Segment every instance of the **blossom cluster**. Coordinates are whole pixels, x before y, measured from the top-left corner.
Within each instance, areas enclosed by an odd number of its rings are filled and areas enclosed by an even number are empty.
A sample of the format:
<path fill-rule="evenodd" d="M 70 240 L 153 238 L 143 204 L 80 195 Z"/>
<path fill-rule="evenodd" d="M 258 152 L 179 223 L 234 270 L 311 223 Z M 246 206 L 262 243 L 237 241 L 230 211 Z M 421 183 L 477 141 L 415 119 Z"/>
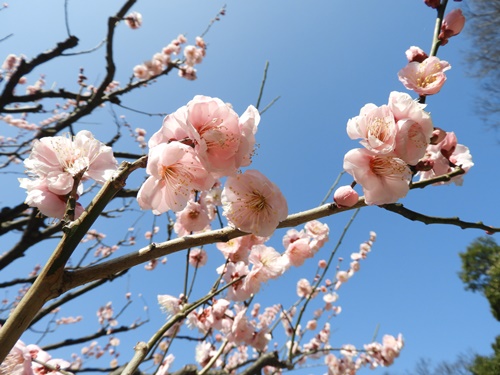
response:
<path fill-rule="evenodd" d="M 176 231 L 180 235 L 205 229 L 215 216 L 215 206 L 219 204 L 223 205 L 225 215 L 232 224 L 243 231 L 261 236 L 271 235 L 279 223 L 286 218 L 288 211 L 286 201 L 278 187 L 257 170 L 248 170 L 238 175 L 239 169 L 250 165 L 255 143 L 255 135 L 260 119 L 259 113 L 255 107 L 249 106 L 242 116 L 238 116 L 230 106 L 219 99 L 203 96 L 196 96 L 190 102 L 165 118 L 161 128 L 148 141 L 149 151 L 146 171 L 149 176 L 138 192 L 137 199 L 141 208 L 152 210 L 154 214 L 159 214 L 172 210 L 178 213 Z M 224 189 L 220 192 L 218 180 L 222 177 L 228 177 Z"/>
<path fill-rule="evenodd" d="M 425 111 L 426 105 L 412 99 L 409 94 L 398 92 L 391 92 L 387 105 L 377 106 L 371 103 L 362 108 L 359 115 L 349 120 L 347 124 L 347 133 L 351 139 L 359 139 L 364 148 L 350 150 L 344 157 L 344 170 L 353 176 L 355 182 L 362 186 L 366 203 L 370 205 L 379 205 L 393 203 L 408 193 L 414 174 L 418 172 L 421 180 L 437 177 L 451 172 L 453 168 L 460 166 L 465 173 L 473 166 L 470 153 L 467 147 L 457 144 L 454 133 L 447 133 L 434 126 L 429 113 Z M 409 89 L 413 90 L 422 97 L 439 92 L 446 79 L 444 72 L 450 69 L 450 65 L 434 56 L 430 57 L 418 47 L 413 46 L 405 52 L 410 63 L 398 73 L 400 81 Z M 343 186 L 334 194 L 334 199 L 339 207 L 350 207 L 357 203 L 358 196 L 351 186 Z M 456 12 L 443 24 L 445 28 L 452 28 L 457 33 L 461 30 L 454 19 L 458 16 Z M 454 182 L 461 184 L 461 177 L 454 177 Z"/>
<path fill-rule="evenodd" d="M 73 190 L 76 178 L 80 177 L 76 191 L 80 195 L 83 190 L 82 181 L 91 179 L 102 184 L 112 177 L 117 167 L 117 162 L 113 155 L 112 149 L 94 138 L 90 131 L 81 131 L 72 138 L 65 136 L 46 137 L 34 141 L 30 156 L 23 162 L 31 178 L 19 178 L 20 186 L 28 191 L 25 203 L 32 207 L 37 207 L 43 215 L 62 219 L 65 213 L 68 196 Z M 77 201 L 75 209 L 75 218 L 79 217 L 84 209 Z"/>
<path fill-rule="evenodd" d="M 440 130 L 440 135 L 441 141 L 435 144 L 431 144 L 427 147 L 425 156 L 421 159 L 418 173 L 421 180 L 425 180 L 440 176 L 451 172 L 453 167 L 460 166 L 465 173 L 473 166 L 472 157 L 468 148 L 462 144 L 458 144 L 456 136 L 454 132 L 445 132 Z M 463 175 L 453 177 L 450 181 L 444 181 L 436 184 L 448 184 L 453 181 L 456 185 L 462 185 L 463 181 Z"/>
<path fill-rule="evenodd" d="M 59 359 L 54 359 L 46 352 L 36 345 L 33 344 L 27 345 L 19 339 L 5 359 L 0 365 L 0 374 L 23 375 L 62 375 L 62 373 L 57 370 L 65 370 L 69 368 L 71 364 L 65 360 Z"/>
<path fill-rule="evenodd" d="M 172 61 L 172 56 L 180 55 L 182 51 L 182 45 L 188 42 L 184 35 L 181 34 L 159 52 L 153 55 L 152 59 L 134 67 L 134 76 L 139 79 L 146 80 L 161 74 L 169 65 Z M 183 64 L 179 66 L 179 76 L 189 80 L 193 80 L 197 79 L 195 65 L 196 65 L 201 63 L 206 54 L 206 44 L 202 37 L 197 36 L 195 40 L 195 45 L 188 45 L 184 47 L 183 53 L 184 57 Z"/>
<path fill-rule="evenodd" d="M 355 252 L 351 254 L 351 261 L 350 266 L 348 271 L 339 270 L 336 275 L 337 281 L 335 285 L 335 289 L 338 290 L 342 284 L 348 281 L 354 274 L 360 270 L 360 260 L 366 259 L 367 255 L 371 250 L 374 243 L 376 239 L 376 232 L 370 232 L 370 237 L 368 241 L 362 243 L 360 246 L 359 252 Z"/>
<path fill-rule="evenodd" d="M 340 358 L 331 353 L 325 357 L 325 363 L 328 367 L 328 375 L 354 374 L 362 367 L 367 365 L 374 369 L 380 366 L 385 367 L 391 365 L 399 355 L 404 343 L 402 335 L 396 337 L 389 335 L 384 335 L 381 343 L 375 342 L 364 345 L 364 352 L 359 352 L 353 345 L 344 345 L 340 351 L 341 356 Z"/>
<path fill-rule="evenodd" d="M 424 110 L 425 106 L 415 101 L 407 93 L 391 92 L 387 105 L 377 106 L 373 104 L 367 104 L 361 110 L 359 115 L 349 120 L 347 126 L 347 133 L 351 139 L 361 138 L 360 142 L 365 148 L 352 149 L 344 156 L 344 169 L 354 177 L 355 181 L 362 186 L 367 204 L 378 204 L 392 203 L 405 196 L 409 190 L 409 184 L 412 178 L 412 171 L 408 165 L 416 165 L 421 158 L 425 155 L 426 149 L 430 142 L 434 127 L 429 114 Z"/>

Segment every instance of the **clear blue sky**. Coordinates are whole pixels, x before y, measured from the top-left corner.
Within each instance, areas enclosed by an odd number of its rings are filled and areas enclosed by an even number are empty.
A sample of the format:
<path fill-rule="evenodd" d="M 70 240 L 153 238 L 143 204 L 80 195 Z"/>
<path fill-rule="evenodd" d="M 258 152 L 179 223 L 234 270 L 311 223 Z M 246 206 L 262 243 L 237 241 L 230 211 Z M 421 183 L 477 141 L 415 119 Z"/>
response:
<path fill-rule="evenodd" d="M 385 104 L 391 91 L 405 91 L 396 74 L 406 63 L 405 50 L 413 44 L 429 51 L 436 14 L 420 0 L 340 1 L 255 0 L 227 2 L 227 15 L 214 25 L 206 37 L 208 47 L 206 59 L 198 68 L 198 80 L 189 82 L 174 75 L 160 79 L 157 84 L 123 97 L 123 104 L 147 112 L 172 112 L 198 94 L 218 97 L 232 104 L 239 114 L 256 101 L 265 62 L 271 62 L 263 100 L 264 106 L 277 96 L 282 98 L 263 116 L 257 135 L 259 148 L 252 167 L 260 170 L 281 188 L 288 200 L 290 213 L 314 207 L 320 202 L 340 171 L 344 154 L 359 144 L 349 139 L 345 131 L 347 120 L 355 116 L 366 103 Z M 362 209 L 338 253 L 346 259 L 368 236 L 370 229 L 378 233 L 378 239 L 368 259 L 362 263 L 360 272 L 340 289 L 341 315 L 331 321 L 333 347 L 348 343 L 360 346 L 371 341 L 375 328 L 380 325 L 379 335 L 403 333 L 407 345 L 389 373 L 399 374 L 412 368 L 419 358 L 453 360 L 458 353 L 473 350 L 487 355 L 500 326 L 491 316 L 486 298 L 465 291 L 456 273 L 461 269 L 458 253 L 483 232 L 444 226 L 429 226 L 412 222 L 376 207 Z M 428 108 L 437 127 L 456 132 L 459 142 L 470 148 L 475 165 L 468 174 L 462 187 L 451 186 L 429 187 L 421 191 L 413 191 L 401 201 L 409 208 L 426 214 L 446 217 L 453 216 L 499 226 L 498 177 L 496 173 L 500 152 L 497 134 L 487 130 L 477 115 L 474 104 L 479 89 L 465 60 L 469 40 L 462 33 L 439 51 L 439 56 L 452 64 L 446 84 L 439 94 L 428 98 Z M 215 1 L 177 1 L 161 2 L 142 0 L 133 9 L 143 14 L 143 28 L 134 31 L 121 24 L 116 33 L 117 78 L 126 83 L 135 65 L 149 58 L 182 32 L 192 41 L 199 35 L 224 3 Z M 30 58 L 66 38 L 63 1 L 44 2 L 11 0 L 9 9 L 0 12 L 0 38 L 10 33 L 15 35 L 0 44 L 0 59 L 10 53 L 23 54 Z M 60 330 L 61 337 L 96 329 L 95 310 L 112 298 L 119 307 L 121 295 L 130 290 L 135 297 L 141 291 L 149 305 L 152 321 L 145 330 L 122 337 L 121 360 L 126 359 L 136 341 L 146 339 L 162 321 L 155 300 L 156 294 L 175 294 L 181 289 L 181 282 L 174 272 L 185 256 L 174 254 L 166 265 L 151 273 L 139 270 L 112 284 L 103 293 L 89 297 L 85 323 Z M 80 51 L 95 46 L 105 35 L 106 18 L 121 6 L 121 2 L 89 1 L 69 1 L 69 16 L 72 33 L 80 38 Z M 100 51 L 93 55 L 60 58 L 29 75 L 33 81 L 43 72 L 48 86 L 75 88 L 79 67 L 83 66 L 90 82 L 98 82 L 104 75 L 103 55 Z M 278 294 L 284 304 L 295 299 L 295 281 L 302 277 L 312 277 L 318 260 L 328 255 L 349 217 L 349 213 L 325 219 L 331 229 L 331 240 L 315 259 L 264 288 L 264 300 L 275 302 Z M 94 118 L 85 118 L 79 126 L 106 137 L 114 120 L 106 107 Z M 144 127 L 150 135 L 161 126 L 161 118 L 144 116 L 115 107 L 118 115 L 124 114 L 133 127 Z M 104 221 L 94 226 L 112 238 L 122 238 L 125 230 Z M 1 181 L 9 186 L 9 195 L 23 199 L 23 194 L 17 186 L 17 175 L 5 174 Z M 202 276 L 211 284 L 214 269 L 221 261 L 219 256 L 203 270 Z M 134 297 L 137 303 L 124 324 L 142 315 L 140 298 Z M 137 226 L 142 232 L 149 229 L 153 217 L 148 212 Z M 50 249 L 40 248 L 38 253 L 27 258 L 42 263 Z M 140 214 L 136 210 L 119 227 L 127 228 Z M 18 276 L 29 272 L 31 263 L 19 263 Z M 80 305 L 68 308 L 62 315 L 83 313 Z M 270 243 L 281 251 L 281 235 Z M 313 368 L 300 373 L 324 373 L 324 368 Z M 1 282 L 12 277 L 8 271 L 0 276 Z M 1 135 L 13 131 L 3 124 Z M 174 352 L 179 358 L 173 368 L 181 366 L 182 356 Z M 450 2 L 449 10 L 461 3 Z M 140 171 L 134 181 L 142 181 Z M 344 184 L 352 181 L 345 175 Z M 30 342 L 29 333 L 23 340 Z"/>

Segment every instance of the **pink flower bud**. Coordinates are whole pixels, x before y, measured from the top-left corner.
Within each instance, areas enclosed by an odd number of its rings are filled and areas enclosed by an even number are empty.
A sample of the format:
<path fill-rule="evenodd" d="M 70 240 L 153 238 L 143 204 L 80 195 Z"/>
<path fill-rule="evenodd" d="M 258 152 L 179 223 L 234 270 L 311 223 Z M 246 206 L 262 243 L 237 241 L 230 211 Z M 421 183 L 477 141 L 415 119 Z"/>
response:
<path fill-rule="evenodd" d="M 337 205 L 342 208 L 345 207 L 351 207 L 358 202 L 359 196 L 357 192 L 349 185 L 339 187 L 334 194 L 334 200 Z"/>
<path fill-rule="evenodd" d="M 433 131 L 430 142 L 431 145 L 436 145 L 444 140 L 446 136 L 446 131 L 436 127 Z"/>
<path fill-rule="evenodd" d="M 430 159 L 423 159 L 419 161 L 415 167 L 415 170 L 418 171 L 429 171 L 433 169 L 434 167 L 434 161 Z"/>
<path fill-rule="evenodd" d="M 462 30 L 464 26 L 465 22 L 465 18 L 462 13 L 461 9 L 454 9 L 446 15 L 444 19 L 441 27 L 441 31 L 438 37 L 441 42 L 442 47 L 447 43 L 449 38 L 453 36 L 458 35 Z"/>
<path fill-rule="evenodd" d="M 440 0 L 424 0 L 425 4 L 430 7 L 435 9 L 436 8 L 440 6 Z"/>
<path fill-rule="evenodd" d="M 454 132 L 447 132 L 446 136 L 443 140 L 439 145 L 440 146 L 442 155 L 448 159 L 454 152 L 457 145 L 457 140 L 456 136 Z"/>
<path fill-rule="evenodd" d="M 465 24 L 465 17 L 464 17 L 461 9 L 454 9 L 446 15 L 443 22 L 442 29 L 450 30 L 452 32 L 452 36 L 458 35 L 462 30 Z"/>
<path fill-rule="evenodd" d="M 427 59 L 428 55 L 420 48 L 415 46 L 411 46 L 405 53 L 407 58 L 409 62 L 413 62 L 415 61 L 420 63 Z"/>

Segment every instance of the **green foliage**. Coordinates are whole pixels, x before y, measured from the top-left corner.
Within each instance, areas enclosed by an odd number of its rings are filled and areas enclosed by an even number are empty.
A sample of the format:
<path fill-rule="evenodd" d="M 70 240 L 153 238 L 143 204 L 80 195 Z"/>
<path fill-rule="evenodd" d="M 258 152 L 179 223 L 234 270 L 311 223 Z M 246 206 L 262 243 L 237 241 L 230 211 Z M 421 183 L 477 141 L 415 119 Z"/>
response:
<path fill-rule="evenodd" d="M 495 342 L 491 345 L 494 352 L 492 356 L 483 356 L 477 355 L 472 363 L 469 368 L 470 372 L 474 375 L 485 375 L 500 374 L 500 336 L 497 336 Z"/>
<path fill-rule="evenodd" d="M 475 292 L 481 292 L 489 301 L 492 313 L 495 318 L 500 321 L 500 247 L 492 237 L 480 237 L 467 247 L 466 253 L 459 253 L 462 260 L 462 270 L 459 274 L 460 278 L 466 284 L 466 289 Z"/>

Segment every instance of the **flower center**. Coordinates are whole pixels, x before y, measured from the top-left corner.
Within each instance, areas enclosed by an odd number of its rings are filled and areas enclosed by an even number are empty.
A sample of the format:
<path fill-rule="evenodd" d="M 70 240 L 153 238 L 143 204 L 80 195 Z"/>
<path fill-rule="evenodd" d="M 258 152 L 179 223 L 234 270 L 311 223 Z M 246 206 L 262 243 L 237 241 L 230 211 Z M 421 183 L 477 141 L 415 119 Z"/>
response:
<path fill-rule="evenodd" d="M 397 175 L 404 175 L 408 170 L 406 163 L 400 159 L 392 157 L 382 157 L 376 156 L 371 159 L 370 164 L 370 168 L 373 173 L 380 177 L 384 176 Z"/>
<path fill-rule="evenodd" d="M 264 210 L 268 205 L 266 199 L 260 192 L 256 191 L 252 191 L 249 198 L 247 202 L 247 207 L 251 209 L 256 212 L 259 212 Z"/>

